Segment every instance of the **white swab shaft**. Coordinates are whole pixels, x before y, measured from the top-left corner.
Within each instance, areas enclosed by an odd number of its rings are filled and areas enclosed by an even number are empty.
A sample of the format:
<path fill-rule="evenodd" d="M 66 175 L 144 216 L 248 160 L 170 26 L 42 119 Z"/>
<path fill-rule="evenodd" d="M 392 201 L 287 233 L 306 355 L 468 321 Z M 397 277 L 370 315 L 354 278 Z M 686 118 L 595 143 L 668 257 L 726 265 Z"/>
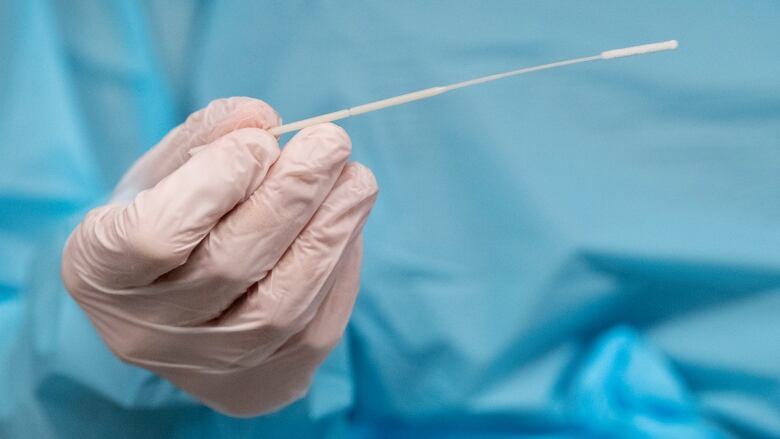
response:
<path fill-rule="evenodd" d="M 345 109 L 309 118 L 294 122 L 270 129 L 269 132 L 276 136 L 289 132 L 296 131 L 312 125 L 343 119 L 353 116 L 415 101 L 428 98 L 448 91 L 447 87 L 433 87 L 426 89 L 417 91 Z"/>
<path fill-rule="evenodd" d="M 604 51 L 597 55 L 578 58 L 529 67 L 486 76 L 443 86 L 433 87 L 333 112 L 309 118 L 272 128 L 268 131 L 276 136 L 286 133 L 299 130 L 316 124 L 335 121 L 357 115 L 432 97 L 446 92 L 479 84 L 533 72 L 593 61 L 610 59 L 675 49 L 679 46 L 676 40 Z"/>
<path fill-rule="evenodd" d="M 569 65 L 582 63 L 602 59 L 597 55 L 595 56 L 591 56 L 561 61 L 519 69 L 487 76 L 469 80 L 449 85 L 444 87 L 448 91 L 506 78 L 510 77 L 538 71 L 556 68 Z"/>

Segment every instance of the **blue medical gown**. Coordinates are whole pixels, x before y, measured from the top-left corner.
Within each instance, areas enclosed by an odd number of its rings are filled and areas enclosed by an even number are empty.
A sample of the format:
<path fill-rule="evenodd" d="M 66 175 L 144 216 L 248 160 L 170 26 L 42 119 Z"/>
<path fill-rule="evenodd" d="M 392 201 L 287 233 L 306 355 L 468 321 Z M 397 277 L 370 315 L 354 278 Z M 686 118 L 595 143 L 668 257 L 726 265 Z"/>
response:
<path fill-rule="evenodd" d="M 166 2 L 33 0 L 0 3 L 0 437 L 167 437 L 660 437 L 780 437 L 780 3 L 775 1 L 425 2 Z M 247 94 L 270 102 L 289 121 L 425 87 L 523 66 L 670 38 L 682 42 L 677 52 L 584 65 L 489 84 L 342 122 L 354 142 L 354 158 L 374 169 L 382 192 L 366 229 L 362 292 L 344 340 L 319 370 L 308 397 L 273 415 L 240 421 L 215 413 L 150 373 L 115 359 L 59 282 L 59 258 L 63 241 L 85 211 L 103 201 L 126 168 L 189 113 L 218 97 Z"/>

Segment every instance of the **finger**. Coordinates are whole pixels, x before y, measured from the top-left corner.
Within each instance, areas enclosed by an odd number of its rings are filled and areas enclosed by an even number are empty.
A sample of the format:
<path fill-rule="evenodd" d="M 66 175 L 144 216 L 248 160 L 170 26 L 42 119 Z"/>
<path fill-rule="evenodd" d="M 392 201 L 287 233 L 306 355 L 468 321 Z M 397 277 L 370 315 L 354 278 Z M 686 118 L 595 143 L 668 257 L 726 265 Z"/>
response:
<path fill-rule="evenodd" d="M 267 361 L 247 366 L 236 363 L 218 365 L 211 364 L 215 369 L 207 370 L 164 366 L 158 362 L 150 367 L 157 373 L 167 378 L 186 391 L 198 396 L 201 401 L 222 412 L 236 416 L 252 416 L 271 411 L 303 396 L 308 388 L 316 370 L 342 336 L 358 292 L 362 243 L 359 238 L 348 247 L 334 272 L 334 282 L 317 314 L 304 330 L 293 337 L 272 355 Z M 242 350 L 251 349 L 257 342 L 252 335 L 257 331 L 236 333 L 232 332 L 218 333 L 210 332 L 200 336 L 188 336 L 199 345 L 198 352 L 208 348 L 207 344 L 229 355 L 239 351 L 229 352 L 224 347 Z M 200 358 L 189 358 L 190 364 L 203 364 Z M 187 342 L 179 339 L 178 349 Z M 193 357 L 190 350 L 184 353 L 185 357 Z M 212 359 L 215 353 L 210 349 Z M 177 355 L 178 362 L 183 357 Z"/>
<path fill-rule="evenodd" d="M 285 255 L 280 262 L 284 275 L 274 279 L 276 268 L 269 279 L 254 285 L 226 314 L 206 325 L 181 327 L 149 322 L 128 315 L 127 310 L 92 313 L 93 321 L 114 351 L 123 361 L 149 368 L 167 377 L 181 376 L 189 371 L 202 374 L 231 374 L 254 368 L 274 358 L 284 357 L 289 351 L 305 358 L 318 358 L 337 341 L 347 320 L 358 289 L 362 247 L 360 237 L 362 226 L 377 192 L 371 176 L 368 182 L 358 183 L 349 178 L 356 166 L 350 165 L 340 180 L 350 183 L 337 186 L 294 245 L 301 247 Z M 300 314 L 310 314 L 291 322 L 277 318 L 281 312 L 290 317 L 290 303 L 285 303 L 287 298 L 294 298 Z M 292 260 L 300 257 L 312 258 L 319 263 L 305 265 L 313 269 L 295 270 L 291 278 L 289 271 L 299 264 Z M 344 193 L 354 193 L 351 202 L 344 202 Z M 342 231 L 336 236 L 327 231 L 332 228 Z M 310 306 L 299 306 L 307 300 Z M 322 331 L 319 338 L 313 333 Z M 308 278 L 317 279 L 307 283 Z"/>
<path fill-rule="evenodd" d="M 338 278 L 336 267 L 342 257 L 359 235 L 376 198 L 377 190 L 375 179 L 368 169 L 356 163 L 350 163 L 345 169 L 333 190 L 306 227 L 266 278 L 259 282 L 255 293 L 244 297 L 215 323 L 222 327 L 241 327 L 261 324 L 265 329 L 255 337 L 255 341 L 261 348 L 247 354 L 237 362 L 243 364 L 257 364 L 262 361 L 293 335 L 301 331 L 313 318 L 325 297 Z"/>
<path fill-rule="evenodd" d="M 340 128 L 330 123 L 304 129 L 287 144 L 263 183 L 246 202 L 242 203 L 221 220 L 195 250 L 183 266 L 161 278 L 148 293 L 156 303 L 144 314 L 150 319 L 168 324 L 191 325 L 202 323 L 218 316 L 253 284 L 264 277 L 277 262 L 309 221 L 333 188 L 343 169 L 351 149 L 350 137 Z"/>
<path fill-rule="evenodd" d="M 187 161 L 191 149 L 211 143 L 228 133 L 243 128 L 258 128 L 266 130 L 281 123 L 281 119 L 268 104 L 260 100 L 247 97 L 233 97 L 214 100 L 206 107 L 190 115 L 184 123 L 175 128 L 167 135 L 156 146 L 137 161 L 125 175 L 118 185 L 112 196 L 112 202 L 129 202 L 135 194 L 154 185 Z"/>
<path fill-rule="evenodd" d="M 340 269 L 332 287 L 326 295 L 322 304 L 318 307 L 314 316 L 304 329 L 285 343 L 268 361 L 274 361 L 291 356 L 295 357 L 303 363 L 319 365 L 341 339 L 350 317 L 358 294 L 360 281 L 360 270 L 362 258 L 362 236 L 359 235 L 347 250 L 340 264 Z"/>
<path fill-rule="evenodd" d="M 237 204 L 247 198 L 260 184 L 278 155 L 276 139 L 262 129 L 246 128 L 225 135 L 201 150 L 183 165 L 152 188 L 141 192 L 129 206 L 111 206 L 93 211 L 77 229 L 66 251 L 71 260 L 93 277 L 92 281 L 113 288 L 123 288 L 148 284 L 159 276 L 184 263 L 191 251 L 217 222 L 224 215 Z"/>
<path fill-rule="evenodd" d="M 227 374 L 255 367 L 284 345 L 288 345 L 301 338 L 297 336 L 290 341 L 277 339 L 278 328 L 271 325 L 275 308 L 247 310 L 239 304 L 230 314 L 252 313 L 236 318 L 227 315 L 208 325 L 181 327 L 148 322 L 115 307 L 100 308 L 102 312 L 91 313 L 90 317 L 115 354 L 126 362 L 174 375 L 190 371 L 207 374 Z M 329 305 L 317 314 L 331 312 L 338 321 L 346 320 L 358 288 L 362 242 L 358 233 L 357 238 L 349 243 L 332 271 L 332 280 L 326 301 Z M 248 301 L 260 292 L 256 283 L 241 300 Z M 317 327 L 310 324 L 307 331 L 314 331 Z M 321 338 L 311 343 L 326 343 Z M 246 359 L 260 359 L 251 362 Z"/>

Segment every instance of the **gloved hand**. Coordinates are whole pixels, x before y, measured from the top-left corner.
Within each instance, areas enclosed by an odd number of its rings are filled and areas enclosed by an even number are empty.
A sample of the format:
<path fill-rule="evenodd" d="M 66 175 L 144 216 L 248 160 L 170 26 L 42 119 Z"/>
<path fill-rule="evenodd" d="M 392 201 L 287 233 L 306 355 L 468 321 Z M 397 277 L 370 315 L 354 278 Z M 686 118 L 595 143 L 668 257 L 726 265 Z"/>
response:
<path fill-rule="evenodd" d="M 88 315 L 111 350 L 125 362 L 144 367 L 169 380 L 214 409 L 238 417 L 270 412 L 304 395 L 315 370 L 342 336 L 358 291 L 362 228 L 378 193 L 373 174 L 362 165 L 346 162 L 352 148 L 347 134 L 332 123 L 301 130 L 280 153 L 276 139 L 265 130 L 279 123 L 276 113 L 263 102 L 248 98 L 230 98 L 214 102 L 168 134 L 156 147 L 138 161 L 123 178 L 109 204 L 92 210 L 72 233 L 63 251 L 62 276 L 66 287 Z"/>

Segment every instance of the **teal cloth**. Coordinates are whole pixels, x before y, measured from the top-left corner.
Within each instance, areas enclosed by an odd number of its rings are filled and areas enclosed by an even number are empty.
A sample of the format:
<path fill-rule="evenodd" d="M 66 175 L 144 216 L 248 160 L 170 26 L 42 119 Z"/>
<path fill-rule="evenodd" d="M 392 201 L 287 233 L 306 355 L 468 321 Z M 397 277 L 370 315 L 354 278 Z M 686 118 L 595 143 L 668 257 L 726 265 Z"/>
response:
<path fill-rule="evenodd" d="M 0 2 L 0 438 L 473 437 L 627 437 L 650 438 L 780 437 L 780 36 L 780 2 L 570 1 L 293 1 L 281 2 L 22 0 Z M 59 258 L 64 240 L 86 210 L 102 203 L 127 167 L 188 114 L 220 96 L 245 95 L 265 99 L 289 121 L 419 89 L 510 69 L 672 38 L 681 42 L 676 52 L 584 65 L 502 81 L 343 121 L 354 142 L 354 158 L 374 169 L 381 193 L 365 233 L 365 256 L 361 293 L 345 338 L 319 371 L 308 397 L 273 415 L 240 420 L 215 413 L 149 372 L 121 363 L 104 346 L 87 319 L 60 285 Z"/>

